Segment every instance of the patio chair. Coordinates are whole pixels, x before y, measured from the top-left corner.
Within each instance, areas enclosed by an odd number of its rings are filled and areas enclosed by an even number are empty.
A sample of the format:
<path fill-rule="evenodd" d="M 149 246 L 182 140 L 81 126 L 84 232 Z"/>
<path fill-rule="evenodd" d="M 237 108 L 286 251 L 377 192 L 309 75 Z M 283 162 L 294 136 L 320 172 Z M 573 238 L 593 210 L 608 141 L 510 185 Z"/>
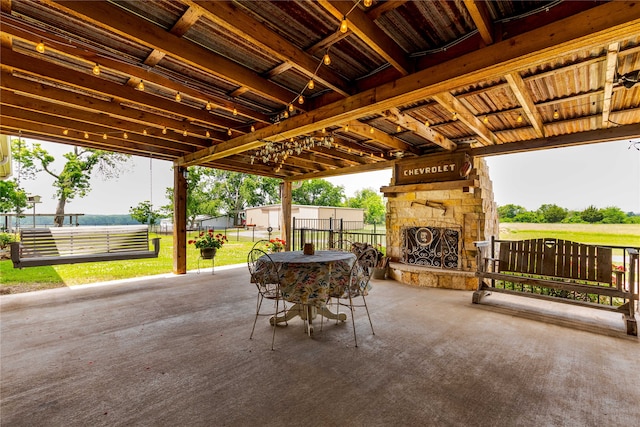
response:
<path fill-rule="evenodd" d="M 347 239 L 336 239 L 336 240 L 329 244 L 329 250 L 339 251 L 352 252 L 353 246 L 353 242 Z"/>
<path fill-rule="evenodd" d="M 277 326 L 276 317 L 280 315 L 285 316 L 287 311 L 285 300 L 281 296 L 279 273 L 277 266 L 266 252 L 260 249 L 252 249 L 249 253 L 247 259 L 247 263 L 251 278 L 251 282 L 255 284 L 258 291 L 256 307 L 256 314 L 250 337 L 252 339 L 257 321 L 259 316 L 271 316 L 270 322 L 273 327 L 272 344 L 271 349 L 274 350 L 275 332 Z M 261 312 L 262 303 L 265 299 L 273 301 L 275 306 L 275 311 Z"/>
<path fill-rule="evenodd" d="M 355 345 L 358 348 L 356 329 L 355 325 L 354 310 L 357 307 L 364 307 L 366 311 L 373 335 L 375 335 L 366 300 L 366 296 L 370 287 L 369 282 L 378 258 L 378 252 L 374 247 L 370 246 L 361 252 L 351 269 L 349 281 L 346 289 L 336 289 L 330 296 L 336 299 L 338 311 L 340 306 L 344 306 L 350 308 L 354 335 Z M 357 300 L 358 296 L 362 298 L 362 303 Z"/>

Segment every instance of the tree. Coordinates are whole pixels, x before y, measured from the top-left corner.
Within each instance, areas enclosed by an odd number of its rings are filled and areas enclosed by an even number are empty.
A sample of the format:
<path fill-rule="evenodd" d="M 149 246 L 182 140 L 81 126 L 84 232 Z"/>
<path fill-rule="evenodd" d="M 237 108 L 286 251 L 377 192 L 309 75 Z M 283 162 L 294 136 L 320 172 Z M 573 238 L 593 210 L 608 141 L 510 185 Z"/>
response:
<path fill-rule="evenodd" d="M 93 170 L 106 179 L 118 177 L 122 167 L 128 160 L 130 156 L 122 154 L 85 148 L 73 147 L 72 151 L 63 155 L 66 161 L 61 171 L 56 173 L 53 169 L 54 157 L 47 152 L 39 143 L 33 143 L 31 150 L 18 139 L 12 141 L 12 152 L 15 159 L 21 163 L 21 172 L 26 179 L 34 179 L 39 172 L 45 172 L 54 178 L 53 185 L 56 189 L 55 195 L 58 201 L 56 211 L 55 224 L 60 228 L 63 224 L 66 203 L 77 197 L 85 197 L 90 191 L 90 180 Z"/>
<path fill-rule="evenodd" d="M 537 213 L 533 212 L 526 211 L 516 215 L 513 219 L 513 222 L 530 223 L 539 223 L 540 219 Z"/>
<path fill-rule="evenodd" d="M 346 206 L 354 208 L 364 208 L 364 218 L 366 223 L 371 224 L 379 224 L 384 222 L 386 210 L 382 197 L 374 190 L 370 188 L 365 188 L 367 189 L 360 190 L 355 193 L 354 197 L 347 199 Z"/>
<path fill-rule="evenodd" d="M 518 214 L 522 214 L 528 211 L 522 206 L 512 204 L 508 204 L 503 206 L 498 207 L 498 213 L 500 221 L 508 222 L 512 222 Z"/>
<path fill-rule="evenodd" d="M 323 179 L 312 179 L 307 181 L 304 181 L 300 187 L 292 191 L 292 199 L 293 203 L 304 205 L 323 206 L 342 206 L 344 199 L 345 201 L 344 186 L 335 186 L 329 182 Z"/>
<path fill-rule="evenodd" d="M 267 204 L 279 203 L 279 191 L 280 180 L 276 179 L 202 167 L 189 167 L 187 179 L 187 219 L 192 225 L 198 215 L 218 216 L 222 213 L 235 219 L 238 225 L 239 215 L 246 207 Z M 173 202 L 173 188 L 167 188 L 167 196 Z M 171 209 L 171 205 L 164 208 Z"/>
<path fill-rule="evenodd" d="M 585 221 L 591 223 L 595 223 L 600 221 L 603 219 L 603 215 L 595 206 L 591 205 L 580 213 L 580 217 Z"/>
<path fill-rule="evenodd" d="M 627 222 L 627 215 L 618 207 L 610 206 L 599 210 L 603 214 L 602 223 L 613 224 L 622 224 Z"/>
<path fill-rule="evenodd" d="M 6 213 L 19 211 L 23 208 L 27 207 L 27 197 L 24 191 L 19 188 L 17 183 L 13 180 L 0 181 L 0 212 Z"/>
<path fill-rule="evenodd" d="M 537 212 L 542 221 L 546 223 L 558 223 L 562 221 L 566 217 L 568 212 L 567 209 L 558 206 L 554 204 L 544 204 L 539 207 Z"/>
<path fill-rule="evenodd" d="M 142 224 L 149 224 L 150 228 L 157 224 L 157 220 L 162 217 L 162 214 L 158 211 L 152 209 L 152 205 L 150 201 L 143 201 L 134 207 L 130 207 L 129 211 L 132 218 Z"/>

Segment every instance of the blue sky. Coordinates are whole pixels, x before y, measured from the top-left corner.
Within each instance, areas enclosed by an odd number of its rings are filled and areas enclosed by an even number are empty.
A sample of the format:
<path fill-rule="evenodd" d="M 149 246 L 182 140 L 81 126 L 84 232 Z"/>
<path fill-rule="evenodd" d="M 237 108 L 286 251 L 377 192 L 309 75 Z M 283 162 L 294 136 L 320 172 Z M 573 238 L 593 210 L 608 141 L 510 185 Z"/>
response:
<path fill-rule="evenodd" d="M 591 204 L 597 207 L 617 206 L 626 212 L 631 211 L 640 213 L 640 151 L 632 145 L 632 140 L 613 142 L 490 157 L 486 158 L 493 184 L 495 201 L 500 205 L 511 203 L 533 210 L 544 204 L 555 204 L 572 210 L 582 210 Z M 166 204 L 165 188 L 173 186 L 173 174 L 170 162 L 153 160 L 151 171 L 149 158 L 133 158 L 126 173 L 116 180 L 103 181 L 96 177 L 92 181 L 92 191 L 86 198 L 74 200 L 66 208 L 66 213 L 105 214 L 125 214 L 141 201 L 151 199 L 155 206 Z M 373 172 L 328 178 L 334 185 L 344 185 L 347 196 L 351 196 L 358 190 L 365 188 L 377 189 L 390 184 L 391 170 Z M 56 203 L 53 198 L 52 180 L 42 174 L 38 181 L 21 181 L 27 193 L 42 195 L 42 203 L 36 207 L 38 213 L 54 213 Z M 68 152 L 69 146 L 42 142 L 43 147 L 57 158 L 61 158 L 61 153 Z"/>

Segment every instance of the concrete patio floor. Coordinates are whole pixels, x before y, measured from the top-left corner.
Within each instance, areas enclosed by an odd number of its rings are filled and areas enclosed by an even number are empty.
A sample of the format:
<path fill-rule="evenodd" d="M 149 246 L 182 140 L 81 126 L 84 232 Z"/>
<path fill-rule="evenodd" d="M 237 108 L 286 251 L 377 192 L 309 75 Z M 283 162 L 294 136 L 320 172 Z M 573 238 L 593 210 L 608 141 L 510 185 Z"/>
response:
<path fill-rule="evenodd" d="M 490 295 L 482 305 L 471 305 L 471 292 L 406 286 L 393 281 L 374 281 L 369 301 L 376 334 L 372 336 L 364 310 L 355 313 L 360 347 L 354 348 L 351 323 L 324 323 L 324 330 L 309 339 L 299 318 L 276 330 L 276 351 L 270 351 L 271 330 L 265 317 L 259 320 L 253 340 L 249 340 L 255 306 L 255 288 L 250 284 L 246 266 L 177 276 L 167 275 L 117 283 L 0 296 L 1 342 L 1 392 L 0 423 L 4 426 L 370 426 L 420 425 L 537 426 L 635 426 L 640 418 L 640 340 L 625 335 L 621 315 L 503 295 Z"/>

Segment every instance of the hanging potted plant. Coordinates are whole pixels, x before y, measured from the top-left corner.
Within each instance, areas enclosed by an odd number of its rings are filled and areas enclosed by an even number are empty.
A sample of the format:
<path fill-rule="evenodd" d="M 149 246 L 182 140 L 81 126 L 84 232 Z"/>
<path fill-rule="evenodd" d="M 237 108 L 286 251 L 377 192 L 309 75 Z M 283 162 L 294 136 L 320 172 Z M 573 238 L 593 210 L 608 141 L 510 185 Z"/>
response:
<path fill-rule="evenodd" d="M 196 248 L 200 249 L 200 254 L 203 259 L 212 259 L 215 255 L 218 249 L 219 249 L 228 241 L 226 236 L 219 233 L 214 235 L 213 230 L 209 230 L 205 232 L 204 231 L 200 232 L 197 238 L 188 241 L 189 244 L 193 244 Z"/>

